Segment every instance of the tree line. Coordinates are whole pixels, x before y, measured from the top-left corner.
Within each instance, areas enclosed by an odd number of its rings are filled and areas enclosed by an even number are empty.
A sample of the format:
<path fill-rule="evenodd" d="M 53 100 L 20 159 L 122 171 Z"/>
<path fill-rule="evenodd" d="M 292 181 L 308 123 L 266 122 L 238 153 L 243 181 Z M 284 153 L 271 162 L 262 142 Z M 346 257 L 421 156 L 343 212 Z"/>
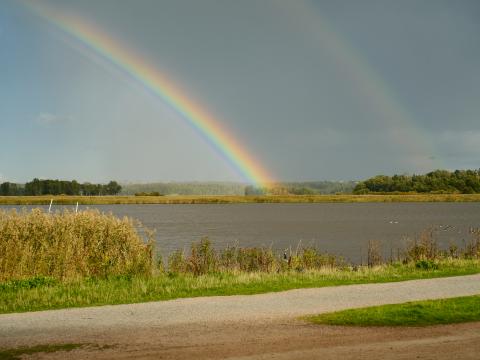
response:
<path fill-rule="evenodd" d="M 19 184 L 8 182 L 0 183 L 0 196 L 28 196 L 51 195 L 82 195 L 87 196 L 110 195 L 116 195 L 121 192 L 122 187 L 115 181 L 111 181 L 107 184 L 78 183 L 76 180 L 70 181 L 45 179 L 47 180 L 41 180 L 36 178 L 24 184 Z"/>
<path fill-rule="evenodd" d="M 478 170 L 456 170 L 452 172 L 445 170 L 438 170 L 422 175 L 395 175 L 391 176 L 379 175 L 358 183 L 354 189 L 355 194 L 403 192 L 432 193 L 460 193 L 465 194 L 480 193 L 480 169 Z"/>
<path fill-rule="evenodd" d="M 391 176 L 379 175 L 360 182 L 348 181 L 343 182 L 338 181 L 287 182 L 274 184 L 264 187 L 259 187 L 240 183 L 218 182 L 164 183 L 142 184 L 128 184 L 123 188 L 115 181 L 111 181 L 107 184 L 78 183 L 76 180 L 70 181 L 45 179 L 41 180 L 36 178 L 29 182 L 22 184 L 7 182 L 0 184 L 0 196 L 69 195 L 82 195 L 89 196 L 125 194 L 130 195 L 143 193 L 148 194 L 215 195 L 286 195 L 290 194 L 301 195 L 342 193 L 366 194 L 371 193 L 406 193 L 410 192 L 423 193 L 480 193 L 480 169 L 478 170 L 456 170 L 452 172 L 445 170 L 438 170 L 422 175 L 395 175 Z"/>
<path fill-rule="evenodd" d="M 237 182 L 216 182 L 213 181 L 209 182 L 163 182 L 139 184 L 125 184 L 122 188 L 121 194 L 126 195 L 159 193 L 161 195 L 243 195 L 244 192 L 245 184 Z"/>
<path fill-rule="evenodd" d="M 259 186 L 249 185 L 245 187 L 244 195 L 307 195 L 330 194 L 338 194 L 336 193 L 347 194 L 352 193 L 352 192 L 357 182 L 351 181 L 311 181 L 307 182 L 282 182 L 260 187 Z"/>
<path fill-rule="evenodd" d="M 175 182 L 136 184 L 123 184 L 121 195 L 139 195 L 157 193 L 164 195 L 237 195 L 289 195 L 287 194 L 298 195 L 327 194 L 344 193 L 351 193 L 357 182 L 351 181 L 319 181 L 297 182 L 281 182 L 261 187 L 238 182 L 210 182 Z"/>

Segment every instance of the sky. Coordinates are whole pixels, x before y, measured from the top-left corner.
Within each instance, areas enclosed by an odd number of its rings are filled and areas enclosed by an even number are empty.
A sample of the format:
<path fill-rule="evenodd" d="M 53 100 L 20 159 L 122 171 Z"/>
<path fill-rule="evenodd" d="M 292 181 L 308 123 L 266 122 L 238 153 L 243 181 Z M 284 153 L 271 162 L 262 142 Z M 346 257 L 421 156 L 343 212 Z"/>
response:
<path fill-rule="evenodd" d="M 480 169 L 480 2 L 476 0 L 362 0 L 315 1 L 311 0 L 81 0 L 36 0 L 37 6 L 86 20 L 174 82 L 187 98 L 201 105 L 272 178 L 279 181 L 336 180 L 358 180 L 379 174 L 423 173 L 436 169 Z M 123 181 L 244 181 L 242 172 L 226 160 L 220 149 L 216 149 L 163 99 L 157 96 L 124 70 L 35 11 L 25 0 L 0 0 L 0 181 L 26 182 L 35 177 L 101 182 L 112 179 Z"/>

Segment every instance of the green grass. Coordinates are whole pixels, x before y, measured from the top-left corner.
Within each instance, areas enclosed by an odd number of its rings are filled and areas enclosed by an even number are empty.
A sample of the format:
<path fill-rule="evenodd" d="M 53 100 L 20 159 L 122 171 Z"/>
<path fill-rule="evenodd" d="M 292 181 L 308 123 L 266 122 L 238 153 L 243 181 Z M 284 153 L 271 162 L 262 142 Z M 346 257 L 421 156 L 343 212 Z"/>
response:
<path fill-rule="evenodd" d="M 24 357 L 22 355 L 30 355 L 38 353 L 50 353 L 60 351 L 64 351 L 68 352 L 81 347 L 86 344 L 60 344 L 58 345 L 41 345 L 30 347 L 25 347 L 9 349 L 0 349 L 0 360 L 18 360 Z"/>
<path fill-rule="evenodd" d="M 320 324 L 351 326 L 424 326 L 445 324 L 480 321 L 480 295 L 475 296 L 461 297 L 447 299 L 410 302 L 402 304 L 397 304 L 354 309 L 324 314 L 306 318 L 313 323 Z"/>
<path fill-rule="evenodd" d="M 409 194 L 389 194 L 355 195 L 350 194 L 334 195 L 276 195 L 254 196 L 232 196 L 228 195 L 222 196 L 150 196 L 6 196 L 0 197 L 0 204 L 5 205 L 45 205 L 49 204 L 51 199 L 54 199 L 54 204 L 73 205 L 77 203 L 85 205 L 116 204 L 219 204 L 242 203 L 324 203 L 341 202 L 345 203 L 358 202 L 470 202 L 480 202 L 480 194 Z"/>
<path fill-rule="evenodd" d="M 362 267 L 355 271 L 351 269 L 333 269 L 311 270 L 302 272 L 292 271 L 281 273 L 272 273 L 256 272 L 252 273 L 228 272 L 195 276 L 191 274 L 168 275 L 164 274 L 148 277 L 121 277 L 105 279 L 87 279 L 69 282 L 51 281 L 19 281 L 0 284 L 0 313 L 22 312 L 64 308 L 145 302 L 190 297 L 222 295 L 253 294 L 280 291 L 299 288 L 306 288 L 368 283 L 377 283 L 473 274 L 480 273 L 480 260 L 440 260 L 437 269 L 419 269 L 413 264 L 404 265 L 400 264 L 384 265 L 374 268 Z"/>

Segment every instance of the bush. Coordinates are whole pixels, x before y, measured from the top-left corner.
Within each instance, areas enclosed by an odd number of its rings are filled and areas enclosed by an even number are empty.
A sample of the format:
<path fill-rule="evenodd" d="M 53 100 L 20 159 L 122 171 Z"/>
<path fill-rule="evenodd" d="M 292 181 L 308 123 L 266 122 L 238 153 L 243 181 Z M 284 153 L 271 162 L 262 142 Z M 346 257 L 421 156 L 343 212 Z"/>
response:
<path fill-rule="evenodd" d="M 382 264 L 382 254 L 381 243 L 378 241 L 371 240 L 368 244 L 368 246 L 367 263 L 369 267 L 377 266 L 381 264 Z"/>
<path fill-rule="evenodd" d="M 11 290 L 27 289 L 31 289 L 44 286 L 51 286 L 55 285 L 59 282 L 55 279 L 48 277 L 38 276 L 40 277 L 35 277 L 28 279 L 18 280 L 14 280 L 8 281 L 4 283 L 0 283 L 0 290 L 4 291 Z"/>
<path fill-rule="evenodd" d="M 272 250 L 267 248 L 237 248 L 236 254 L 237 264 L 239 270 L 249 272 L 259 271 L 260 272 L 272 272 L 276 271 L 278 267 L 278 263 L 279 259 L 275 256 Z"/>
<path fill-rule="evenodd" d="M 434 236 L 434 231 L 432 228 L 426 230 L 421 233 L 419 237 L 408 243 L 407 244 L 405 252 L 405 260 L 408 261 L 431 260 L 434 260 L 440 257 L 441 253 L 436 240 Z"/>
<path fill-rule="evenodd" d="M 478 258 L 480 257 L 480 229 L 471 229 L 470 232 L 471 236 L 472 236 L 470 240 L 465 244 L 464 254 L 463 254 L 465 258 L 471 259 Z"/>
<path fill-rule="evenodd" d="M 187 261 L 185 257 L 184 251 L 180 250 L 177 250 L 170 254 L 168 258 L 168 271 L 171 273 L 186 273 L 188 270 L 188 266 Z"/>
<path fill-rule="evenodd" d="M 415 267 L 419 269 L 426 270 L 436 270 L 439 268 L 437 264 L 433 261 L 431 260 L 420 260 L 415 263 Z"/>
<path fill-rule="evenodd" d="M 188 270 L 195 275 L 207 274 L 208 273 L 215 272 L 218 270 L 218 266 L 217 255 L 213 248 L 209 239 L 205 237 L 201 239 L 200 243 L 193 243 L 191 247 L 191 254 L 188 260 Z"/>
<path fill-rule="evenodd" d="M 344 265 L 344 261 L 340 258 L 330 254 L 320 252 L 316 249 L 312 247 L 305 247 L 300 250 L 295 252 L 288 260 L 288 268 L 299 271 L 316 269 L 340 267 Z"/>
<path fill-rule="evenodd" d="M 154 192 L 138 192 L 133 195 L 137 196 L 161 196 L 163 195 L 156 191 L 152 191 Z"/>

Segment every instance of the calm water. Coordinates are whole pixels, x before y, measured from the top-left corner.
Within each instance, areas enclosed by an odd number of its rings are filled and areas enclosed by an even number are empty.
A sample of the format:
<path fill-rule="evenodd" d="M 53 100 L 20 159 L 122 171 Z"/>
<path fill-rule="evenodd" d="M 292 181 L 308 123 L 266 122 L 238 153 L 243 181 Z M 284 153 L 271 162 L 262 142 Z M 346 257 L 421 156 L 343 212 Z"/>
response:
<path fill-rule="evenodd" d="M 186 247 L 206 235 L 219 247 L 235 244 L 243 246 L 271 246 L 279 251 L 291 246 L 294 250 L 299 244 L 315 246 L 322 250 L 341 255 L 354 262 L 358 262 L 365 258 L 368 240 L 382 240 L 386 256 L 405 244 L 405 237 L 414 237 L 423 230 L 432 226 L 437 228 L 439 244 L 447 246 L 451 241 L 461 245 L 464 240 L 469 238 L 468 231 L 470 227 L 480 227 L 480 203 L 393 203 L 337 204 L 323 203 L 321 204 L 247 204 L 209 205 L 113 205 L 89 206 L 120 216 L 129 216 L 139 220 L 148 227 L 156 229 L 157 244 L 165 255 L 175 249 Z M 14 206 L 0 206 L 0 208 L 11 208 Z"/>

